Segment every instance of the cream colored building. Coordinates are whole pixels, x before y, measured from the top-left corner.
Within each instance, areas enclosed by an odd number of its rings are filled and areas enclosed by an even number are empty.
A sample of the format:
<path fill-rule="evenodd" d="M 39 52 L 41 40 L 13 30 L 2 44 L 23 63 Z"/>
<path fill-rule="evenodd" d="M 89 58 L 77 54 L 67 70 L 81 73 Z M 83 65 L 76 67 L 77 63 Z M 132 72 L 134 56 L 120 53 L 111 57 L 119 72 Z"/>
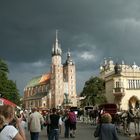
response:
<path fill-rule="evenodd" d="M 108 60 L 105 59 L 103 65 L 100 66 L 100 78 L 103 78 L 105 81 L 105 88 L 106 92 L 105 94 L 109 103 L 116 103 L 119 109 L 124 110 L 126 110 L 133 107 L 133 108 L 137 107 L 137 108 L 139 107 L 140 99 L 140 67 L 135 64 L 135 63 L 132 65 L 128 65 L 123 62 L 123 60 L 121 64 L 115 63 L 111 60 L 110 59 Z"/>
<path fill-rule="evenodd" d="M 50 72 L 43 74 L 39 75 L 41 76 L 34 77 L 29 81 L 24 89 L 24 105 L 26 109 L 28 109 L 32 107 L 47 108 L 54 108 L 52 107 L 59 108 L 63 108 L 67 106 L 77 106 L 77 102 L 76 85 L 76 72 L 75 65 L 71 57 L 71 55 L 70 51 L 67 52 L 67 56 L 66 60 L 64 64 L 62 64 L 62 50 L 60 47 L 59 40 L 58 42 L 57 31 L 56 34 L 56 38 L 52 48 L 52 53 L 51 51 L 52 57 L 52 61 L 50 65 Z"/>

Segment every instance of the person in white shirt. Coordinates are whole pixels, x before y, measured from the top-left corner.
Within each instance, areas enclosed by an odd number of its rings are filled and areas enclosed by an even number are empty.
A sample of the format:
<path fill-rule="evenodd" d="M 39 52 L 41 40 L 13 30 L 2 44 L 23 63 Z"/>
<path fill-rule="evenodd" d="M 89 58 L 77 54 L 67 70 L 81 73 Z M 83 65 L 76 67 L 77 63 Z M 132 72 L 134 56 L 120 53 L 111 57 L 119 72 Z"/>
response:
<path fill-rule="evenodd" d="M 13 107 L 9 105 L 4 105 L 0 107 L 0 131 L 1 129 L 0 136 L 0 140 L 26 140 L 25 132 L 24 131 L 22 127 L 21 126 L 21 122 L 22 118 L 18 118 L 16 117 L 15 119 L 15 112 Z M 16 127 L 12 125 L 9 124 L 13 121 L 14 117 L 16 122 Z"/>
<path fill-rule="evenodd" d="M 28 129 L 27 128 L 27 123 L 25 119 L 23 118 L 22 122 L 21 120 L 21 125 L 24 130 Z"/>
<path fill-rule="evenodd" d="M 29 128 L 31 139 L 32 140 L 38 140 L 39 138 L 39 133 L 41 130 L 41 126 L 44 122 L 44 118 L 42 116 L 38 111 L 37 113 L 37 108 L 32 108 L 32 112 L 29 118 Z"/>

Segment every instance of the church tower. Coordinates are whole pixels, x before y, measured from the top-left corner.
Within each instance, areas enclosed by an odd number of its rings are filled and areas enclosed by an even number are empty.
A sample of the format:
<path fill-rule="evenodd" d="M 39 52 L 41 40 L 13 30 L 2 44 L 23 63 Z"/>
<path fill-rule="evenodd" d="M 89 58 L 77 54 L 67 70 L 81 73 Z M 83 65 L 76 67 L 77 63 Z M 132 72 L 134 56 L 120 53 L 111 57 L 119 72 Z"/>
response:
<path fill-rule="evenodd" d="M 44 108 L 50 109 L 56 107 L 54 108 L 60 109 L 68 107 L 77 106 L 76 86 L 76 74 L 75 65 L 71 57 L 71 54 L 69 50 L 67 53 L 67 55 L 66 60 L 64 64 L 62 64 L 62 52 L 58 38 L 58 33 L 56 30 L 56 37 L 52 47 L 51 56 L 52 54 L 51 61 L 50 69 L 49 73 L 46 73 L 36 77 L 33 77 L 29 82 L 25 88 L 24 93 L 24 101 L 25 107 L 26 109 L 30 109 L 32 107 Z"/>
<path fill-rule="evenodd" d="M 71 54 L 69 50 L 67 53 L 67 58 L 65 63 L 64 64 L 63 72 L 64 74 L 64 83 L 68 86 L 64 86 L 67 87 L 67 90 L 64 91 L 67 93 L 65 93 L 68 97 L 70 106 L 77 106 L 76 95 L 76 74 L 75 65 L 71 57 Z"/>
<path fill-rule="evenodd" d="M 54 108 L 52 107 L 58 108 L 62 105 L 64 97 L 64 90 L 62 89 L 64 89 L 63 85 L 64 87 L 63 78 L 63 66 L 61 61 L 62 57 L 61 59 L 62 52 L 58 39 L 58 33 L 56 30 L 56 39 L 53 45 L 52 50 L 52 57 L 51 72 L 50 88 L 51 90 L 51 104 L 49 108 Z"/>

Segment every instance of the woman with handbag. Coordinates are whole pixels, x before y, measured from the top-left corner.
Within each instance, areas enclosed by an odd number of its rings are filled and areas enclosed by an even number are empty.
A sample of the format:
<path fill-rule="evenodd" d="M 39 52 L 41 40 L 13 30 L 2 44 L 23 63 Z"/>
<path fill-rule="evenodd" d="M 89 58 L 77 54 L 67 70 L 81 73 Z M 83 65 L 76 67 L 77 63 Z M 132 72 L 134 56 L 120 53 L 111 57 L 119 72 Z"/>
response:
<path fill-rule="evenodd" d="M 112 119 L 111 115 L 108 113 L 106 113 L 101 116 L 101 121 L 99 125 L 98 124 L 94 133 L 95 138 L 96 137 L 99 137 L 99 140 L 117 140 L 119 139 L 118 136 L 115 125 L 111 123 Z"/>

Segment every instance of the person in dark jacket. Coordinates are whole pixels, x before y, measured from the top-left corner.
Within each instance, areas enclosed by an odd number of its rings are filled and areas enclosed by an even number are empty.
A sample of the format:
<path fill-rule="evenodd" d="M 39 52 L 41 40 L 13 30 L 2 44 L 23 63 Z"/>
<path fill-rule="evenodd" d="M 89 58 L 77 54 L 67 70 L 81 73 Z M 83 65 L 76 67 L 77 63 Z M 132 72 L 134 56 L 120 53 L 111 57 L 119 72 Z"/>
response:
<path fill-rule="evenodd" d="M 66 110 L 64 116 L 63 117 L 64 127 L 65 125 L 64 136 L 65 138 L 69 138 L 69 131 L 70 127 L 69 114 L 68 115 L 69 111 L 67 110 Z"/>
<path fill-rule="evenodd" d="M 99 140 L 119 140 L 115 125 L 111 123 L 112 119 L 111 115 L 108 113 L 106 113 L 102 115 L 101 118 L 101 122 L 97 127 L 94 133 L 95 138 L 96 137 L 99 137 Z"/>
<path fill-rule="evenodd" d="M 60 133 L 59 129 L 60 125 L 59 127 L 60 123 L 60 116 L 57 114 L 56 109 L 57 108 L 53 108 L 52 110 L 52 114 L 50 116 L 50 140 L 59 140 L 59 131 Z"/>

